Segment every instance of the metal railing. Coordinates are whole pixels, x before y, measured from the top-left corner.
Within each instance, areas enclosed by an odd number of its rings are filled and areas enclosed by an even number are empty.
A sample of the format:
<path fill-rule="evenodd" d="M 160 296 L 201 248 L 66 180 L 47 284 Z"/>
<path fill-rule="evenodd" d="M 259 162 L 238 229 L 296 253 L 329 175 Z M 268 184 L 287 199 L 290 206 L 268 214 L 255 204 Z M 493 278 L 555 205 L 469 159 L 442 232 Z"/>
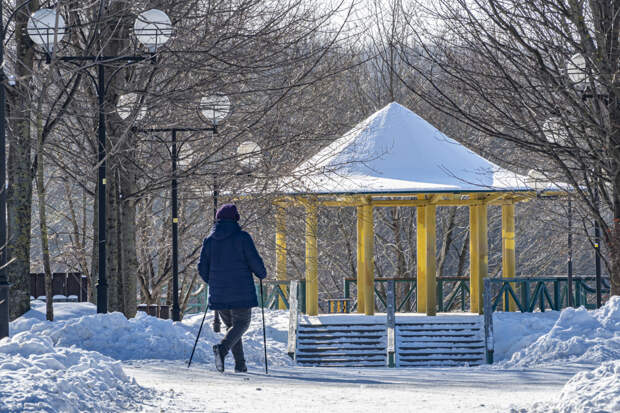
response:
<path fill-rule="evenodd" d="M 208 297 L 208 285 L 206 285 L 202 292 L 188 299 L 188 303 L 184 312 L 185 315 L 190 314 L 203 313 L 206 309 Z"/>
<path fill-rule="evenodd" d="M 505 311 L 510 308 L 510 301 L 514 301 L 514 305 L 520 312 L 531 312 L 535 310 L 545 311 L 546 309 L 557 310 L 568 307 L 568 277 L 560 277 L 520 278 L 516 278 L 488 279 L 488 285 L 491 290 L 492 304 L 492 310 L 501 309 Z M 596 309 L 596 278 L 591 276 L 573 277 L 573 283 L 574 303 L 575 307 L 584 306 L 588 309 Z M 602 295 L 609 294 L 609 278 L 602 278 Z"/>
<path fill-rule="evenodd" d="M 263 282 L 264 303 L 261 299 L 259 283 L 255 283 L 259 305 L 259 306 L 271 309 L 278 309 L 281 301 L 284 305 L 284 309 L 289 309 L 289 305 L 290 281 L 271 280 Z M 306 309 L 305 294 L 306 296 L 306 285 L 305 280 L 298 280 L 297 298 L 301 312 L 305 313 Z"/>
<path fill-rule="evenodd" d="M 558 310 L 568 307 L 568 278 L 559 276 L 550 277 L 487 278 L 491 290 L 492 310 L 509 310 L 511 299 L 516 309 L 522 312 L 543 311 L 547 309 Z M 374 287 L 377 312 L 383 312 L 387 307 L 387 281 L 394 281 L 395 294 L 393 304 L 396 312 L 417 312 L 417 303 L 416 299 L 417 283 L 416 278 L 376 278 Z M 470 298 L 469 277 L 437 277 L 437 298 L 438 312 L 469 311 Z M 261 301 L 259 283 L 255 283 L 259 305 L 276 310 L 281 301 L 285 309 L 289 308 L 289 281 L 270 280 L 263 281 L 264 291 L 264 302 Z M 578 307 L 582 305 L 589 309 L 596 308 L 596 299 L 595 276 L 574 276 L 573 281 L 574 304 Z M 355 311 L 357 306 L 353 288 L 357 283 L 356 278 L 345 278 L 344 283 L 344 297 L 334 299 L 330 301 L 347 300 L 351 304 L 347 306 L 347 311 Z M 204 311 L 207 303 L 208 288 L 191 299 L 185 313 L 190 314 Z M 297 297 L 301 313 L 306 313 L 305 303 L 306 287 L 305 280 L 298 280 Z M 603 278 L 603 295 L 609 294 L 609 278 Z"/>
<path fill-rule="evenodd" d="M 394 281 L 395 286 L 394 305 L 396 312 L 417 311 L 417 280 L 413 278 L 379 278 L 375 280 L 375 294 L 377 311 L 385 311 L 386 307 L 386 299 L 387 291 L 386 286 L 388 281 Z M 454 309 L 460 309 L 460 311 L 466 311 L 469 307 L 469 277 L 443 276 L 437 278 L 437 300 L 439 312 L 450 311 Z M 344 280 L 344 297 L 351 300 L 351 287 L 358 284 L 356 278 L 348 278 Z M 352 307 L 352 312 L 356 307 L 356 302 Z"/>

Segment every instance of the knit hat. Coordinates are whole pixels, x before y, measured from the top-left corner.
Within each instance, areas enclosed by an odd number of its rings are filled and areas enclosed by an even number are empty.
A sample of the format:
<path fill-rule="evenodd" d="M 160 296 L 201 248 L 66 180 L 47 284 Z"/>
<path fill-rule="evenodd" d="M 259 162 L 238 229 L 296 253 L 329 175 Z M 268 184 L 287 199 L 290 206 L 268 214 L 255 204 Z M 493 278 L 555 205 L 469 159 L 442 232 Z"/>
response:
<path fill-rule="evenodd" d="M 240 218 L 240 216 L 235 205 L 233 204 L 223 204 L 218 210 L 216 214 L 216 220 L 231 220 L 238 221 Z"/>

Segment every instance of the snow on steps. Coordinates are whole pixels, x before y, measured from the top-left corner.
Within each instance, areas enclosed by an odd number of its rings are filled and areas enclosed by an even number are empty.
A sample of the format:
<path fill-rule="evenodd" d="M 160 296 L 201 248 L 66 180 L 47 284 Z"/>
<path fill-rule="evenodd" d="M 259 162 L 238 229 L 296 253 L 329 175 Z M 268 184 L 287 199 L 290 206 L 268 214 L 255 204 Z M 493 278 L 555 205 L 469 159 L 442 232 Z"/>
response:
<path fill-rule="evenodd" d="M 410 366 L 428 366 L 439 365 L 443 366 L 470 365 L 479 365 L 485 363 L 485 344 L 483 318 L 479 316 L 463 316 L 458 320 L 454 318 L 446 319 L 439 316 L 434 317 L 420 317 L 420 321 L 396 322 L 396 348 L 397 366 L 403 367 Z"/>
<path fill-rule="evenodd" d="M 485 346 L 483 317 L 475 315 L 443 316 L 428 317 L 421 315 L 398 316 L 396 322 L 396 367 L 433 366 L 448 366 L 479 365 L 485 363 Z M 383 367 L 387 366 L 385 317 L 378 316 L 368 317 L 350 315 L 335 317 L 321 317 L 301 323 L 297 327 L 297 343 L 295 357 L 297 364 L 303 366 L 374 367 Z"/>
<path fill-rule="evenodd" d="M 299 324 L 297 332 L 297 347 L 296 358 L 297 364 L 304 366 L 362 366 L 374 367 L 386 366 L 386 349 L 385 324 Z"/>

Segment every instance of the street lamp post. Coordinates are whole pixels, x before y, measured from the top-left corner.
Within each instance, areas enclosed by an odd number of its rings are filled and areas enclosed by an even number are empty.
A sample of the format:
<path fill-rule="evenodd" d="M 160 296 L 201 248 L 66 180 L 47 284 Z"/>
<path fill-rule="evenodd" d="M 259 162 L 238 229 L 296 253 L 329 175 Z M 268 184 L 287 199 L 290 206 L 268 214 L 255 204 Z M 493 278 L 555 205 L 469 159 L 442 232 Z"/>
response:
<path fill-rule="evenodd" d="M 60 60 L 77 63 L 85 61 L 93 62 L 97 68 L 97 79 L 89 75 L 95 84 L 98 100 L 98 181 L 97 185 L 98 193 L 98 262 L 97 313 L 107 313 L 108 299 L 108 287 L 106 273 L 106 172 L 106 156 L 105 97 L 106 93 L 105 76 L 105 63 L 120 62 L 135 63 L 147 60 L 153 60 L 157 49 L 168 41 L 172 34 L 172 25 L 168 16 L 162 10 L 152 9 L 139 14 L 134 25 L 134 32 L 139 42 L 148 49 L 150 55 L 112 56 L 66 56 L 56 57 Z M 45 53 L 47 62 L 51 61 L 53 48 L 64 36 L 68 32 L 63 18 L 52 9 L 40 9 L 32 15 L 28 22 L 27 31 L 33 42 L 42 47 Z"/>
<path fill-rule="evenodd" d="M 217 125 L 228 116 L 230 109 L 230 102 L 227 96 L 220 95 L 216 95 L 211 97 L 202 97 L 200 114 L 214 125 L 210 127 L 194 128 L 184 128 L 180 127 L 166 128 L 132 128 L 133 131 L 150 133 L 167 132 L 171 132 L 171 183 L 172 217 L 171 221 L 172 237 L 172 284 L 173 289 L 172 296 L 173 301 L 172 308 L 172 317 L 173 321 L 180 321 L 178 270 L 178 195 L 177 168 L 178 154 L 177 141 L 177 132 L 211 132 L 217 135 Z"/>
<path fill-rule="evenodd" d="M 567 279 L 568 285 L 568 307 L 574 307 L 573 282 L 573 257 L 572 234 L 572 201 L 570 197 L 568 200 L 568 237 L 567 241 L 568 247 Z"/>
<path fill-rule="evenodd" d="M 600 229 L 600 225 L 598 220 L 598 216 L 595 216 L 594 221 L 594 237 L 595 259 L 596 290 L 596 305 L 599 309 L 602 305 L 602 288 L 601 265 L 600 244 L 601 238 Z M 599 199 L 598 187 L 595 187 L 594 199 L 595 207 L 598 214 L 600 210 Z"/>

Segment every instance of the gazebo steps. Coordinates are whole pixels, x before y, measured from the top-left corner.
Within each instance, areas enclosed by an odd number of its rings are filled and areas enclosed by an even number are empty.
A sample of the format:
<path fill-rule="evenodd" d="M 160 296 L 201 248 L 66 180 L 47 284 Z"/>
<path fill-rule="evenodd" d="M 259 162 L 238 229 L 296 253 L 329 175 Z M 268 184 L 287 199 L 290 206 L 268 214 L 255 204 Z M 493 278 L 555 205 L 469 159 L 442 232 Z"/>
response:
<path fill-rule="evenodd" d="M 477 315 L 462 315 L 460 316 L 409 316 L 405 317 L 397 316 L 395 330 L 396 367 L 449 366 L 473 366 L 485 363 L 485 344 L 483 318 Z M 335 318 L 323 317 L 297 325 L 295 360 L 299 366 L 357 367 L 385 367 L 387 363 L 387 331 L 384 319 L 373 317 L 372 322 L 360 323 L 360 319 L 352 316 L 351 322 L 346 324 L 346 318 Z"/>
<path fill-rule="evenodd" d="M 485 363 L 485 349 L 484 328 L 481 316 L 460 322 L 452 320 L 444 322 L 437 316 L 435 320 L 426 318 L 424 323 L 396 323 L 396 350 L 397 366 L 427 366 L 438 365 L 452 366 L 459 365 L 479 365 Z"/>
<path fill-rule="evenodd" d="M 334 325 L 324 324 L 299 324 L 297 332 L 297 350 L 295 359 L 298 364 L 304 366 L 327 366 L 352 367 L 385 366 L 386 360 L 385 324 L 338 324 Z"/>

